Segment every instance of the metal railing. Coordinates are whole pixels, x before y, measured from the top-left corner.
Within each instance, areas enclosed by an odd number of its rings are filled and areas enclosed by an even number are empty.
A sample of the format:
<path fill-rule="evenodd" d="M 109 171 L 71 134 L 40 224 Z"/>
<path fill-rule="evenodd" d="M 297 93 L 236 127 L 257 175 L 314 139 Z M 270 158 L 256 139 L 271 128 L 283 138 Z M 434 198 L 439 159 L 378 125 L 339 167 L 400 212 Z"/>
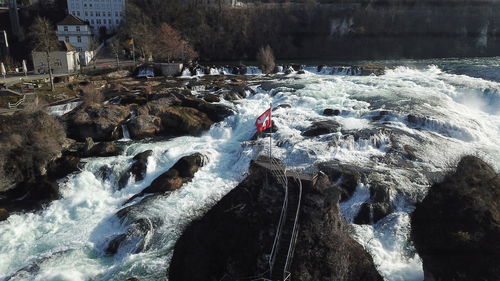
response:
<path fill-rule="evenodd" d="M 279 182 L 281 179 L 281 183 L 285 190 L 285 194 L 281 213 L 274 241 L 269 260 L 269 269 L 271 273 L 273 268 L 276 256 L 276 251 L 278 247 L 279 241 L 283 227 L 283 222 L 286 218 L 286 211 L 288 207 L 288 181 L 286 177 L 286 165 L 281 176 L 277 171 L 273 171 L 273 165 L 277 165 L 272 161 L 277 162 L 275 159 L 271 158 L 271 172 L 276 178 Z"/>
<path fill-rule="evenodd" d="M 267 158 L 270 160 L 258 161 L 258 163 L 268 168 L 272 175 L 283 188 L 285 192 L 279 220 L 273 244 L 269 258 L 269 269 L 262 274 L 250 277 L 236 277 L 226 274 L 219 280 L 223 281 L 230 280 L 236 281 L 238 280 L 261 281 L 277 281 L 264 277 L 267 273 L 272 274 L 275 261 L 279 246 L 280 246 L 280 241 L 287 216 L 287 212 L 289 205 L 289 181 L 287 175 L 287 167 L 285 164 L 274 158 Z M 298 235 L 299 226 L 298 221 L 301 206 L 302 190 L 302 182 L 297 172 L 292 172 L 291 177 L 297 182 L 298 188 L 298 197 L 297 208 L 294 215 L 294 222 L 290 244 L 288 245 L 287 254 L 283 270 L 282 281 L 291 280 L 291 273 L 289 270 L 292 260 Z M 281 245 L 285 247 L 287 245 Z"/>
<path fill-rule="evenodd" d="M 291 264 L 295 248 L 296 240 L 297 240 L 299 227 L 298 220 L 301 206 L 302 188 L 302 182 L 296 173 L 293 174 L 294 178 L 297 183 L 298 181 L 299 195 L 296 212 L 295 216 L 293 229 L 292 233 L 292 239 L 289 246 L 284 272 L 285 272 L 285 279 L 283 280 L 287 280 L 290 276 L 291 274 L 289 271 Z"/>
<path fill-rule="evenodd" d="M 18 101 L 15 103 L 10 103 L 9 101 L 8 106 L 9 109 L 16 108 L 23 103 L 24 103 L 26 99 L 26 95 L 23 95 L 23 98 L 22 98 Z"/>

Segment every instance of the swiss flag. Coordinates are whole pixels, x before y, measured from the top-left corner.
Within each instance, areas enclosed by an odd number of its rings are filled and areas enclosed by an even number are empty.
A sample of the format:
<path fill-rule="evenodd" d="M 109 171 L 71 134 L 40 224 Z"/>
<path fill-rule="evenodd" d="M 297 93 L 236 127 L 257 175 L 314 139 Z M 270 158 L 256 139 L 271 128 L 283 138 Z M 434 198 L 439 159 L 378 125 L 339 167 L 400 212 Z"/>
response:
<path fill-rule="evenodd" d="M 261 132 L 271 127 L 271 118 L 272 108 L 267 109 L 264 113 L 257 118 L 255 123 L 257 130 L 257 131 Z"/>

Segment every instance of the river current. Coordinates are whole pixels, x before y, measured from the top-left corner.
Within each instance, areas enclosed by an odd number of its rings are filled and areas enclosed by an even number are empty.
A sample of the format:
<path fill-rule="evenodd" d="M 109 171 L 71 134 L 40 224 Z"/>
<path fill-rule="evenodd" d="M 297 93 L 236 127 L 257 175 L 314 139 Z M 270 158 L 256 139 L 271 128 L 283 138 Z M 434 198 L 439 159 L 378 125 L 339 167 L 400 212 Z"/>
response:
<path fill-rule="evenodd" d="M 411 243 L 409 214 L 413 211 L 415 203 L 424 198 L 430 185 L 452 169 L 462 155 L 471 154 L 479 156 L 494 166 L 497 171 L 500 167 L 500 58 L 463 60 L 405 61 L 385 62 L 392 67 L 382 76 L 361 76 L 339 73 L 317 72 L 315 67 L 306 68 L 306 74 L 292 74 L 273 80 L 255 78 L 255 94 L 234 103 L 223 101 L 237 112 L 199 137 L 186 136 L 163 141 L 124 142 L 126 148 L 122 156 L 84 159 L 84 170 L 60 180 L 62 198 L 51 203 L 41 212 L 15 215 L 0 223 L 0 280 L 66 280 L 76 281 L 99 280 L 121 280 L 134 276 L 144 281 L 165 280 L 174 245 L 186 224 L 203 213 L 243 179 L 251 159 L 259 153 L 267 153 L 268 140 L 261 140 L 252 144 L 248 142 L 255 132 L 254 121 L 269 105 L 290 104 L 290 108 L 279 108 L 272 113 L 278 129 L 273 136 L 273 156 L 281 159 L 289 166 L 312 170 L 317 162 L 336 161 L 369 171 L 372 178 L 389 186 L 393 212 L 373 225 L 353 225 L 355 238 L 371 255 L 379 271 L 386 280 L 423 280 L 422 262 Z M 146 236 L 143 250 L 135 254 L 133 246 L 123 248 L 114 256 L 105 256 L 104 249 L 109 240 L 126 229 L 114 215 L 128 198 L 144 189 L 158 176 L 167 170 L 180 158 L 200 151 L 209 161 L 195 176 L 192 181 L 169 195 L 149 201 L 140 216 L 162 221 Z M 148 159 L 147 175 L 143 181 L 130 183 L 120 191 L 117 187 L 118 176 L 132 164 L 132 156 L 149 149 L 154 151 Z M 360 184 L 351 198 L 341 204 L 343 215 L 352 222 L 361 204 L 369 199 L 369 180 L 364 184 Z M 343 127 L 340 132 L 314 137 L 304 137 L 300 133 L 314 122 L 333 119 Z M 322 111 L 327 108 L 340 110 L 339 116 L 324 116 Z M 405 149 L 410 149 L 415 156 L 409 159 L 401 156 Z M 99 176 L 104 166 L 113 173 L 108 177 Z"/>

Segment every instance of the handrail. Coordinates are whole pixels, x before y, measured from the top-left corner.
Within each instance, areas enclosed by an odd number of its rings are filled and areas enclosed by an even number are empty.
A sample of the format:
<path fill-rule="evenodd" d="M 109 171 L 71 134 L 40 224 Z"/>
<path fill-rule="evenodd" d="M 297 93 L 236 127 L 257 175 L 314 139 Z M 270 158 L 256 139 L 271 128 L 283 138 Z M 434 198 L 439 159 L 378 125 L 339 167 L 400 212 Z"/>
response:
<path fill-rule="evenodd" d="M 23 103 L 24 103 L 25 99 L 26 99 L 26 95 L 23 95 L 23 98 L 22 98 L 15 103 L 13 103 L 13 104 L 9 102 L 8 105 L 9 109 L 16 108 Z"/>
<path fill-rule="evenodd" d="M 283 230 L 283 222 L 285 218 L 286 220 L 286 211 L 288 207 L 288 182 L 286 179 L 286 168 L 283 172 L 284 180 L 282 183 L 284 186 L 285 190 L 285 194 L 281 213 L 274 241 L 269 260 L 269 269 L 271 273 L 275 260 L 276 251 L 278 246 L 278 242 L 281 236 L 282 228 Z M 274 166 L 273 165 L 275 160 L 271 158 L 271 166 Z M 273 173 L 272 167 L 271 167 L 271 171 L 274 175 L 276 172 Z M 279 180 L 279 176 L 278 175 L 277 180 Z"/>
<path fill-rule="evenodd" d="M 293 174 L 296 181 L 298 181 L 299 185 L 299 196 L 297 208 L 295 216 L 293 229 L 292 234 L 292 239 L 290 243 L 287 255 L 287 257 L 285 265 L 285 273 L 288 272 L 289 268 L 291 265 L 291 260 L 292 260 L 295 247 L 296 240 L 298 235 L 298 219 L 300 211 L 301 204 L 302 190 L 302 181 L 298 178 L 297 174 Z"/>

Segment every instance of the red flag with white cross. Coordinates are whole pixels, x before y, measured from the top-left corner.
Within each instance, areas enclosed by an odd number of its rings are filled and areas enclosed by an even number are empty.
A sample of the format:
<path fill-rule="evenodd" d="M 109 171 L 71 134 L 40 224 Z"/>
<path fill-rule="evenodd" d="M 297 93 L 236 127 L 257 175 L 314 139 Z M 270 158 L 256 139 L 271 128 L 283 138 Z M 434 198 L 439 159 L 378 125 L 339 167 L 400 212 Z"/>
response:
<path fill-rule="evenodd" d="M 271 127 L 271 117 L 272 109 L 270 106 L 270 108 L 257 118 L 255 123 L 257 130 L 257 131 L 261 132 Z"/>

